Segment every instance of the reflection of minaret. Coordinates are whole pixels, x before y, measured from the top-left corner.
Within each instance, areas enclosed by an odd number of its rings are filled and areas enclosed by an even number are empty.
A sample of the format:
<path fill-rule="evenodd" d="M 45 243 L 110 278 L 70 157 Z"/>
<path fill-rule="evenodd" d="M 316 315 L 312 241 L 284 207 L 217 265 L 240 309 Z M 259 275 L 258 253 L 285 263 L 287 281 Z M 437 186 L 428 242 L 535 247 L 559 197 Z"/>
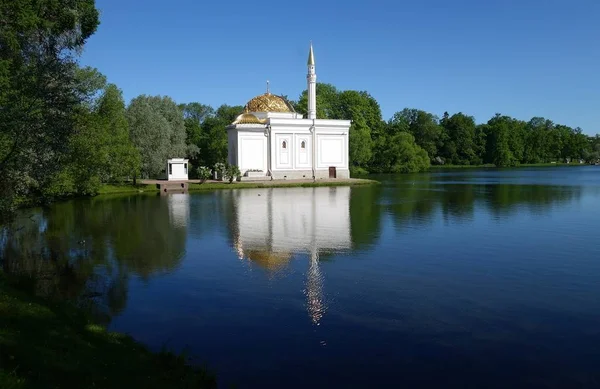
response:
<path fill-rule="evenodd" d="M 319 264 L 319 258 L 317 240 L 317 230 L 313 224 L 310 234 L 310 262 L 306 280 L 306 287 L 305 292 L 307 300 L 307 307 L 308 313 L 312 320 L 313 324 L 319 325 L 319 323 L 325 312 L 324 296 L 323 289 L 323 278 L 320 271 Z M 313 201 L 311 205 L 311 212 L 312 220 L 315 221 L 317 216 L 317 203 Z M 317 190 L 313 188 L 313 196 Z"/>
<path fill-rule="evenodd" d="M 309 269 L 307 274 L 305 294 L 307 299 L 307 307 L 308 313 L 314 324 L 318 325 L 326 310 L 326 306 L 324 300 L 324 291 L 323 285 L 324 281 L 319 266 L 319 255 L 315 246 L 313 252 L 311 252 Z"/>
<path fill-rule="evenodd" d="M 294 254 L 308 254 L 310 261 L 304 284 L 307 311 L 313 323 L 319 324 L 327 308 L 324 292 L 324 278 L 319 265 L 319 253 L 325 251 L 335 252 L 341 250 L 348 250 L 351 246 L 349 205 L 350 195 L 350 187 L 338 187 L 334 188 L 277 188 L 249 189 L 239 192 L 234 200 L 235 216 L 235 227 L 232 227 L 233 245 L 240 259 L 244 258 L 271 272 L 279 271 L 285 268 Z"/>

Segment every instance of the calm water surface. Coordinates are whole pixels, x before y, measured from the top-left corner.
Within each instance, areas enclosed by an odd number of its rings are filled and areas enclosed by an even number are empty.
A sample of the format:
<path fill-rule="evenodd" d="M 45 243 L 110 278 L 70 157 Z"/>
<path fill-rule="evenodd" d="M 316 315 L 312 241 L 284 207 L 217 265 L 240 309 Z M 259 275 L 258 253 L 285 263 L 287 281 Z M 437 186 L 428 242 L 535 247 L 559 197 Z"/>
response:
<path fill-rule="evenodd" d="M 107 197 L 59 203 L 49 209 L 28 211 L 16 222 L 23 227 L 15 236 L 1 238 L 4 269 L 15 274 L 34 275 L 36 292 L 52 298 L 69 299 L 89 306 L 112 330 L 126 332 L 155 349 L 185 350 L 196 363 L 206 363 L 216 371 L 222 386 L 273 388 L 406 386 L 411 387 L 512 387 L 585 388 L 600 387 L 600 247 L 598 237 L 600 214 L 600 167 L 586 167 L 501 170 L 462 170 L 403 176 L 381 176 L 382 185 L 366 187 L 267 189 L 218 191 L 208 193 Z"/>

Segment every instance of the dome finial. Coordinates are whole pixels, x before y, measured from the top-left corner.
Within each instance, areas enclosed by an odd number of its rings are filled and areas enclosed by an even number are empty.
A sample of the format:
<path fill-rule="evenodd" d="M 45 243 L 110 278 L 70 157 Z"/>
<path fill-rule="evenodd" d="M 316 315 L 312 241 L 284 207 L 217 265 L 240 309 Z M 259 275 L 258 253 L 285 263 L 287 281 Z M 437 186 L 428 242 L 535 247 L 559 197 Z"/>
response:
<path fill-rule="evenodd" d="M 266 82 L 266 94 L 270 94 L 270 83 L 268 79 Z"/>

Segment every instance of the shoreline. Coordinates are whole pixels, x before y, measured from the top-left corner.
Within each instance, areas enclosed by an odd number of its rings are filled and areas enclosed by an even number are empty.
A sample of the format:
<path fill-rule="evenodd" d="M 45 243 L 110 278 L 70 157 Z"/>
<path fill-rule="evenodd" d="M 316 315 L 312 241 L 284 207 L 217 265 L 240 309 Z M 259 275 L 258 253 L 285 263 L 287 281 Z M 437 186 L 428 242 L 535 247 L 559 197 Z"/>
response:
<path fill-rule="evenodd" d="M 522 164 L 514 166 L 506 167 L 498 167 L 492 164 L 474 165 L 432 165 L 429 170 L 441 170 L 464 169 L 516 169 L 520 168 L 543 167 L 573 167 L 590 166 L 594 166 L 587 163 L 582 164 L 576 163 L 566 164 L 568 163 L 539 163 L 535 164 Z"/>
<path fill-rule="evenodd" d="M 93 322 L 84 310 L 67 303 L 57 303 L 37 297 L 19 287 L 12 286 L 8 277 L 0 270 L 0 358 L 0 388 L 45 388 L 64 387 L 83 388 L 92 387 L 122 389 L 141 388 L 163 389 L 178 388 L 216 388 L 216 377 L 210 370 L 188 364 L 186 357 L 166 350 L 154 352 L 128 335 L 108 331 L 102 326 Z"/>
<path fill-rule="evenodd" d="M 358 186 L 369 185 L 377 185 L 381 182 L 372 179 L 354 178 L 342 179 L 320 180 L 316 181 L 310 180 L 284 180 L 262 181 L 246 181 L 229 183 L 221 181 L 207 181 L 201 184 L 199 180 L 187 180 L 189 193 L 190 192 L 230 189 L 275 188 L 316 187 Z M 144 193 L 161 192 L 157 186 L 158 182 L 167 182 L 158 180 L 139 180 L 139 184 L 133 185 L 134 184 L 114 185 L 108 184 L 102 185 L 97 195 L 105 195 L 125 193 Z"/>

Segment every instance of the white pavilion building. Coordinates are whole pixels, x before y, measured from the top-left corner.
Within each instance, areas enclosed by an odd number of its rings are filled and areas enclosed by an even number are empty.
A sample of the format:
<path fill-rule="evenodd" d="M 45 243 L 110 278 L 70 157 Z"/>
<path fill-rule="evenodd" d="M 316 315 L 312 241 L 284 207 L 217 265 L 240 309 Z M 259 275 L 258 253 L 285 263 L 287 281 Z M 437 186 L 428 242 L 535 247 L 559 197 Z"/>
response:
<path fill-rule="evenodd" d="M 308 59 L 307 89 L 308 93 L 308 113 L 306 118 L 295 112 L 291 104 L 282 97 L 267 92 L 252 99 L 246 104 L 244 111 L 228 128 L 228 162 L 239 167 L 243 178 L 270 179 L 304 179 L 349 178 L 349 136 L 350 120 L 316 119 L 316 76 L 313 49 L 311 44 Z"/>

